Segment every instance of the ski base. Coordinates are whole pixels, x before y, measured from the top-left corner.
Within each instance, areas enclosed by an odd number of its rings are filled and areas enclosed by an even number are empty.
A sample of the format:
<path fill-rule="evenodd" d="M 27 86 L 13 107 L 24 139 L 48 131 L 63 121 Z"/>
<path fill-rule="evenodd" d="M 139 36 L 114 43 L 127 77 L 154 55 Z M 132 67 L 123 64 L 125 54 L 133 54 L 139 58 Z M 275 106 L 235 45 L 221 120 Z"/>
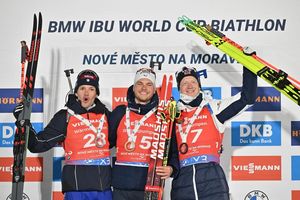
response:
<path fill-rule="evenodd" d="M 173 77 L 164 75 L 163 78 L 161 89 L 159 96 L 159 103 L 157 111 L 157 119 L 156 123 L 160 128 L 154 133 L 160 137 L 154 137 L 151 145 L 150 156 L 150 161 L 148 169 L 147 182 L 146 181 L 144 200 L 161 200 L 163 195 L 164 184 L 164 180 L 160 179 L 162 178 L 156 174 L 156 166 L 167 166 L 167 161 L 168 155 L 170 142 L 169 141 L 171 136 L 170 127 L 170 120 L 167 119 L 169 115 L 168 110 L 168 105 L 170 105 L 172 93 Z"/>
<path fill-rule="evenodd" d="M 25 177 L 25 173 L 26 157 L 28 138 L 31 124 L 30 123 L 30 117 L 32 109 L 32 99 L 33 97 L 35 80 L 37 68 L 41 37 L 42 29 L 42 16 L 40 12 L 38 18 L 34 13 L 32 35 L 30 49 L 28 53 L 28 59 L 26 72 L 26 76 L 24 81 L 21 85 L 22 102 L 24 107 L 19 115 L 16 123 L 17 127 L 14 137 L 13 150 L 14 159 L 13 157 L 12 177 L 12 187 L 11 200 L 23 200 L 24 193 L 23 195 Z M 22 65 L 25 64 L 25 60 L 23 60 L 26 55 L 22 55 Z M 22 76 L 21 81 L 22 83 Z"/>
<path fill-rule="evenodd" d="M 254 51 L 248 47 L 243 47 L 230 39 L 224 35 L 224 34 L 208 25 L 204 25 L 202 26 L 185 16 L 179 18 L 180 22 L 190 30 L 198 35 L 204 39 L 208 45 L 210 44 L 216 47 L 223 52 L 231 57 L 258 76 L 262 78 L 280 92 L 286 96 L 298 105 L 300 106 L 300 82 L 291 77 L 286 73 L 267 62 L 257 56 L 255 51 Z"/>

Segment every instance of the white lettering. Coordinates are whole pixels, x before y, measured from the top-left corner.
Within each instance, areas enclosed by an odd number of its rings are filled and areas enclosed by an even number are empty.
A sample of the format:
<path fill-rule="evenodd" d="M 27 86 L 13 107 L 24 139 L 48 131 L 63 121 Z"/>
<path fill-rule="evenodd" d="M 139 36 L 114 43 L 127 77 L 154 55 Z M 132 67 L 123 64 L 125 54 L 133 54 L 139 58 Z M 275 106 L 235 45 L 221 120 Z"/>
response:
<path fill-rule="evenodd" d="M 243 124 L 241 125 L 240 126 L 240 137 L 247 137 L 251 135 L 253 137 L 263 137 L 261 136 L 267 137 L 271 137 L 272 135 L 272 126 L 268 124 L 252 124 L 251 127 L 249 125 Z"/>
<path fill-rule="evenodd" d="M 279 166 L 281 165 L 255 165 L 255 163 L 250 163 L 247 165 L 234 165 L 233 167 L 235 171 L 248 171 L 249 174 L 252 174 L 256 172 L 254 171 L 279 171 L 281 167 Z"/>
<path fill-rule="evenodd" d="M 3 131 L 2 129 L 3 135 L 3 139 L 5 139 L 9 138 L 13 136 L 14 132 L 13 128 L 9 126 L 3 126 Z"/>

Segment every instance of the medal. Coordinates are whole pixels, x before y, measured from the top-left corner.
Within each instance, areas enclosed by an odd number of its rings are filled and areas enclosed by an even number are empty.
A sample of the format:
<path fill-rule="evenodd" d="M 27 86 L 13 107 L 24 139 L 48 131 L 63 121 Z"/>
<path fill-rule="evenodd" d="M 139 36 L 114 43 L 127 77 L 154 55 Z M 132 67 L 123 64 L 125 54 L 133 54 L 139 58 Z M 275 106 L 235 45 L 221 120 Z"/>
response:
<path fill-rule="evenodd" d="M 103 133 L 100 134 L 99 133 L 95 139 L 95 143 L 96 147 L 101 148 L 106 144 L 106 142 L 104 138 L 100 136 L 102 135 L 101 134 L 103 134 L 105 136 Z"/>
<path fill-rule="evenodd" d="M 124 146 L 124 147 L 127 152 L 131 152 L 135 150 L 135 143 L 132 141 L 127 141 Z"/>
<path fill-rule="evenodd" d="M 185 132 L 183 131 L 182 124 L 177 124 L 177 125 L 181 139 L 182 143 L 179 146 L 179 152 L 182 154 L 186 154 L 188 151 L 187 138 L 191 128 L 197 116 L 198 116 L 202 109 L 204 105 L 204 104 L 208 103 L 206 101 L 202 101 L 200 105 L 197 108 L 192 117 L 188 119 L 188 124 L 186 128 Z"/>
<path fill-rule="evenodd" d="M 181 143 L 179 147 L 179 150 L 181 154 L 186 154 L 188 151 L 188 147 L 187 143 Z"/>
<path fill-rule="evenodd" d="M 157 109 L 156 107 L 151 110 L 146 114 L 137 122 L 135 122 L 134 128 L 131 132 L 130 115 L 130 110 L 128 106 L 126 109 L 126 122 L 125 122 L 128 139 L 124 146 L 124 147 L 127 152 L 131 152 L 135 150 L 135 144 L 137 136 L 136 134 L 138 131 L 141 125 L 143 125 L 144 121 L 146 121 Z"/>

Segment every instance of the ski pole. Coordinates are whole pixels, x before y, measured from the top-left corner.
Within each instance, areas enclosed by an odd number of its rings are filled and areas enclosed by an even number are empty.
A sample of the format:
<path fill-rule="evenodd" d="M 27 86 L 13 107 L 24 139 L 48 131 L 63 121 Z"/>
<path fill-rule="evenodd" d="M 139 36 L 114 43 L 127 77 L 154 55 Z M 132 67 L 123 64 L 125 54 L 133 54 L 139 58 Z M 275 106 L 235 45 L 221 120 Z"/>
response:
<path fill-rule="evenodd" d="M 73 89 L 71 81 L 70 74 L 73 74 L 74 72 L 74 70 L 72 69 L 67 69 L 65 70 L 64 70 L 66 77 L 67 77 L 70 89 L 70 90 L 69 94 L 73 94 Z"/>
<path fill-rule="evenodd" d="M 159 71 L 160 69 L 161 71 L 162 66 L 162 62 L 160 62 L 156 61 L 158 62 L 150 61 L 150 67 L 154 72 L 154 67 L 157 67 Z"/>
<path fill-rule="evenodd" d="M 68 93 L 69 94 L 74 94 L 72 85 L 70 75 L 71 74 L 75 73 L 74 72 L 74 70 L 72 69 L 67 69 L 65 70 L 64 70 L 66 77 L 67 77 L 70 90 Z M 68 112 L 67 123 L 69 120 L 69 118 L 70 116 Z"/>

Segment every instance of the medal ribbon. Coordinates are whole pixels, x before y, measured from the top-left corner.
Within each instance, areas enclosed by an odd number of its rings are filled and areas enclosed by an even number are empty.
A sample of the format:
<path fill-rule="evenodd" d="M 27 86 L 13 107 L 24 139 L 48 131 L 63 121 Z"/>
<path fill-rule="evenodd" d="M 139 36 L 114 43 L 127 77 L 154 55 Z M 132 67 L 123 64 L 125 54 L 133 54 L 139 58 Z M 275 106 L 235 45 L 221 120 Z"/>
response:
<path fill-rule="evenodd" d="M 196 118 L 199 114 L 201 111 L 203 107 L 207 102 L 203 100 L 202 102 L 197 108 L 192 117 L 188 120 L 188 124 L 186 129 L 184 133 L 183 131 L 182 124 L 177 124 L 181 139 L 182 139 L 182 143 L 186 143 L 187 141 L 187 137 L 192 126 Z"/>
<path fill-rule="evenodd" d="M 143 123 L 145 121 L 158 109 L 156 107 L 151 110 L 146 114 L 136 123 L 135 124 L 133 131 L 131 133 L 130 122 L 130 110 L 127 106 L 126 111 L 126 129 L 128 137 L 128 142 L 132 142 L 135 143 L 136 139 L 136 134 L 138 131 L 140 127 Z"/>
<path fill-rule="evenodd" d="M 99 141 L 96 139 L 100 139 L 101 138 L 102 145 L 100 145 L 100 147 L 104 146 L 106 143 L 105 138 L 104 140 L 105 136 L 102 132 L 101 134 L 101 132 L 103 128 L 104 122 L 104 117 L 105 117 L 104 113 L 100 119 L 100 122 L 97 129 L 96 129 L 90 121 L 80 115 L 74 113 L 76 112 L 72 111 L 74 110 L 68 109 L 68 112 L 70 115 L 75 117 L 82 122 L 87 126 L 96 134 L 96 138 L 95 142 Z"/>

